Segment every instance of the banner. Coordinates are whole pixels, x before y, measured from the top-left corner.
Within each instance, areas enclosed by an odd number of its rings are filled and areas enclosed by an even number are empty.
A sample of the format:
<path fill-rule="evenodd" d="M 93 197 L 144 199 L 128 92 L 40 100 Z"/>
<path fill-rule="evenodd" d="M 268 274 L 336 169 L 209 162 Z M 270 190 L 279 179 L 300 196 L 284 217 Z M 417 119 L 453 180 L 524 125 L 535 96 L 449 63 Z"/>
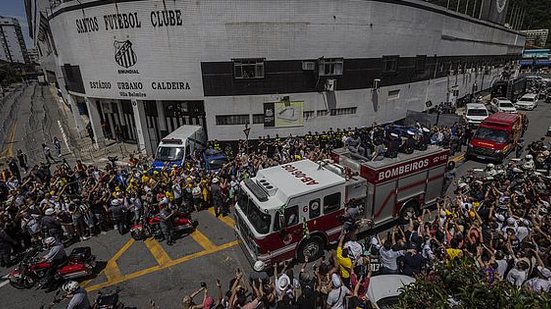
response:
<path fill-rule="evenodd" d="M 304 101 L 296 101 L 288 102 L 283 101 L 279 102 L 274 102 L 264 103 L 264 127 L 274 127 L 279 128 L 290 127 L 303 126 L 304 124 L 303 112 L 304 108 Z"/>

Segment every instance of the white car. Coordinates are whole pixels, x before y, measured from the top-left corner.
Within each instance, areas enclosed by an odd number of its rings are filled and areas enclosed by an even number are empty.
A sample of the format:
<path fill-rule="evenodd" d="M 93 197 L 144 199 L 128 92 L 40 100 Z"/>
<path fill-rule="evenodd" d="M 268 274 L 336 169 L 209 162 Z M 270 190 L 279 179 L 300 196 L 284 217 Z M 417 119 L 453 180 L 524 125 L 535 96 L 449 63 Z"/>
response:
<path fill-rule="evenodd" d="M 381 309 L 386 308 L 392 308 L 399 303 L 399 296 L 401 293 L 400 289 L 405 286 L 415 282 L 415 278 L 404 275 L 392 274 L 386 275 L 379 275 L 371 277 L 367 292 L 367 296 L 375 308 Z"/>
<path fill-rule="evenodd" d="M 473 126 L 477 126 L 489 116 L 490 114 L 488 110 L 485 106 L 484 104 L 478 103 L 468 103 L 466 105 L 465 118 L 466 118 L 468 123 Z"/>
<path fill-rule="evenodd" d="M 534 110 L 537 105 L 538 98 L 538 94 L 525 94 L 515 103 L 515 107 L 518 109 L 529 110 Z"/>
<path fill-rule="evenodd" d="M 495 112 L 512 113 L 517 113 L 517 110 L 514 105 L 511 101 L 505 98 L 493 98 L 490 104 L 491 109 Z"/>

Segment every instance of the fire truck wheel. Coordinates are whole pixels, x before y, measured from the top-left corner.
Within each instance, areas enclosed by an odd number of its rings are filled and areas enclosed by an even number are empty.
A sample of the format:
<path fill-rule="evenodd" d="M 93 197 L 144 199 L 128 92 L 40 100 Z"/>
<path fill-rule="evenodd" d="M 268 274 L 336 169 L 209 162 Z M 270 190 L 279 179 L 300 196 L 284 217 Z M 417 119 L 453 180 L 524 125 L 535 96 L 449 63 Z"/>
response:
<path fill-rule="evenodd" d="M 412 219 L 416 217 L 418 209 L 416 201 L 408 201 L 402 208 L 400 212 L 400 217 L 399 219 L 401 224 L 405 224 L 409 223 L 409 219 Z"/>
<path fill-rule="evenodd" d="M 297 253 L 297 257 L 300 262 L 304 262 L 306 256 L 310 262 L 316 260 L 323 255 L 324 248 L 325 246 L 323 241 L 320 237 L 316 236 L 312 236 L 301 244 Z"/>

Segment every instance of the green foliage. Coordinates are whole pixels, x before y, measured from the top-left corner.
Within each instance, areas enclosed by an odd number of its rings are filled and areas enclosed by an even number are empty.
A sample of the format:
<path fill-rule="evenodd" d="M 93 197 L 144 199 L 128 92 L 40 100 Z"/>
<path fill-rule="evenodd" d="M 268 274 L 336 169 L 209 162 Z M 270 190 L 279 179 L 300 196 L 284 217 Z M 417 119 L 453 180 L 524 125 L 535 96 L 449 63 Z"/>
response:
<path fill-rule="evenodd" d="M 519 309 L 528 308 L 551 308 L 551 297 L 547 294 L 537 294 L 518 289 L 506 281 L 495 280 L 492 287 L 471 259 L 458 260 L 438 264 L 433 272 L 418 277 L 415 283 L 403 288 L 398 308 L 418 309 L 427 308 L 503 308 Z M 450 298 L 457 302 L 455 307 L 450 304 Z"/>

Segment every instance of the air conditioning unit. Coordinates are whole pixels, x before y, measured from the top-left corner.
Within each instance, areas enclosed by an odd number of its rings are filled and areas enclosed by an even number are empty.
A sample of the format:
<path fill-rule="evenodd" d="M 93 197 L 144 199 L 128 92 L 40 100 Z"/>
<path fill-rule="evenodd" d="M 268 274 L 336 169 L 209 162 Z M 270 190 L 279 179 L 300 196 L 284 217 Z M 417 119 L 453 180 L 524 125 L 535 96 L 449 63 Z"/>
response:
<path fill-rule="evenodd" d="M 325 91 L 331 91 L 331 92 L 336 90 L 336 80 L 334 79 L 327 79 L 325 85 Z"/>
<path fill-rule="evenodd" d="M 303 61 L 302 64 L 302 70 L 307 71 L 311 71 L 315 70 L 315 62 L 311 61 Z"/>

